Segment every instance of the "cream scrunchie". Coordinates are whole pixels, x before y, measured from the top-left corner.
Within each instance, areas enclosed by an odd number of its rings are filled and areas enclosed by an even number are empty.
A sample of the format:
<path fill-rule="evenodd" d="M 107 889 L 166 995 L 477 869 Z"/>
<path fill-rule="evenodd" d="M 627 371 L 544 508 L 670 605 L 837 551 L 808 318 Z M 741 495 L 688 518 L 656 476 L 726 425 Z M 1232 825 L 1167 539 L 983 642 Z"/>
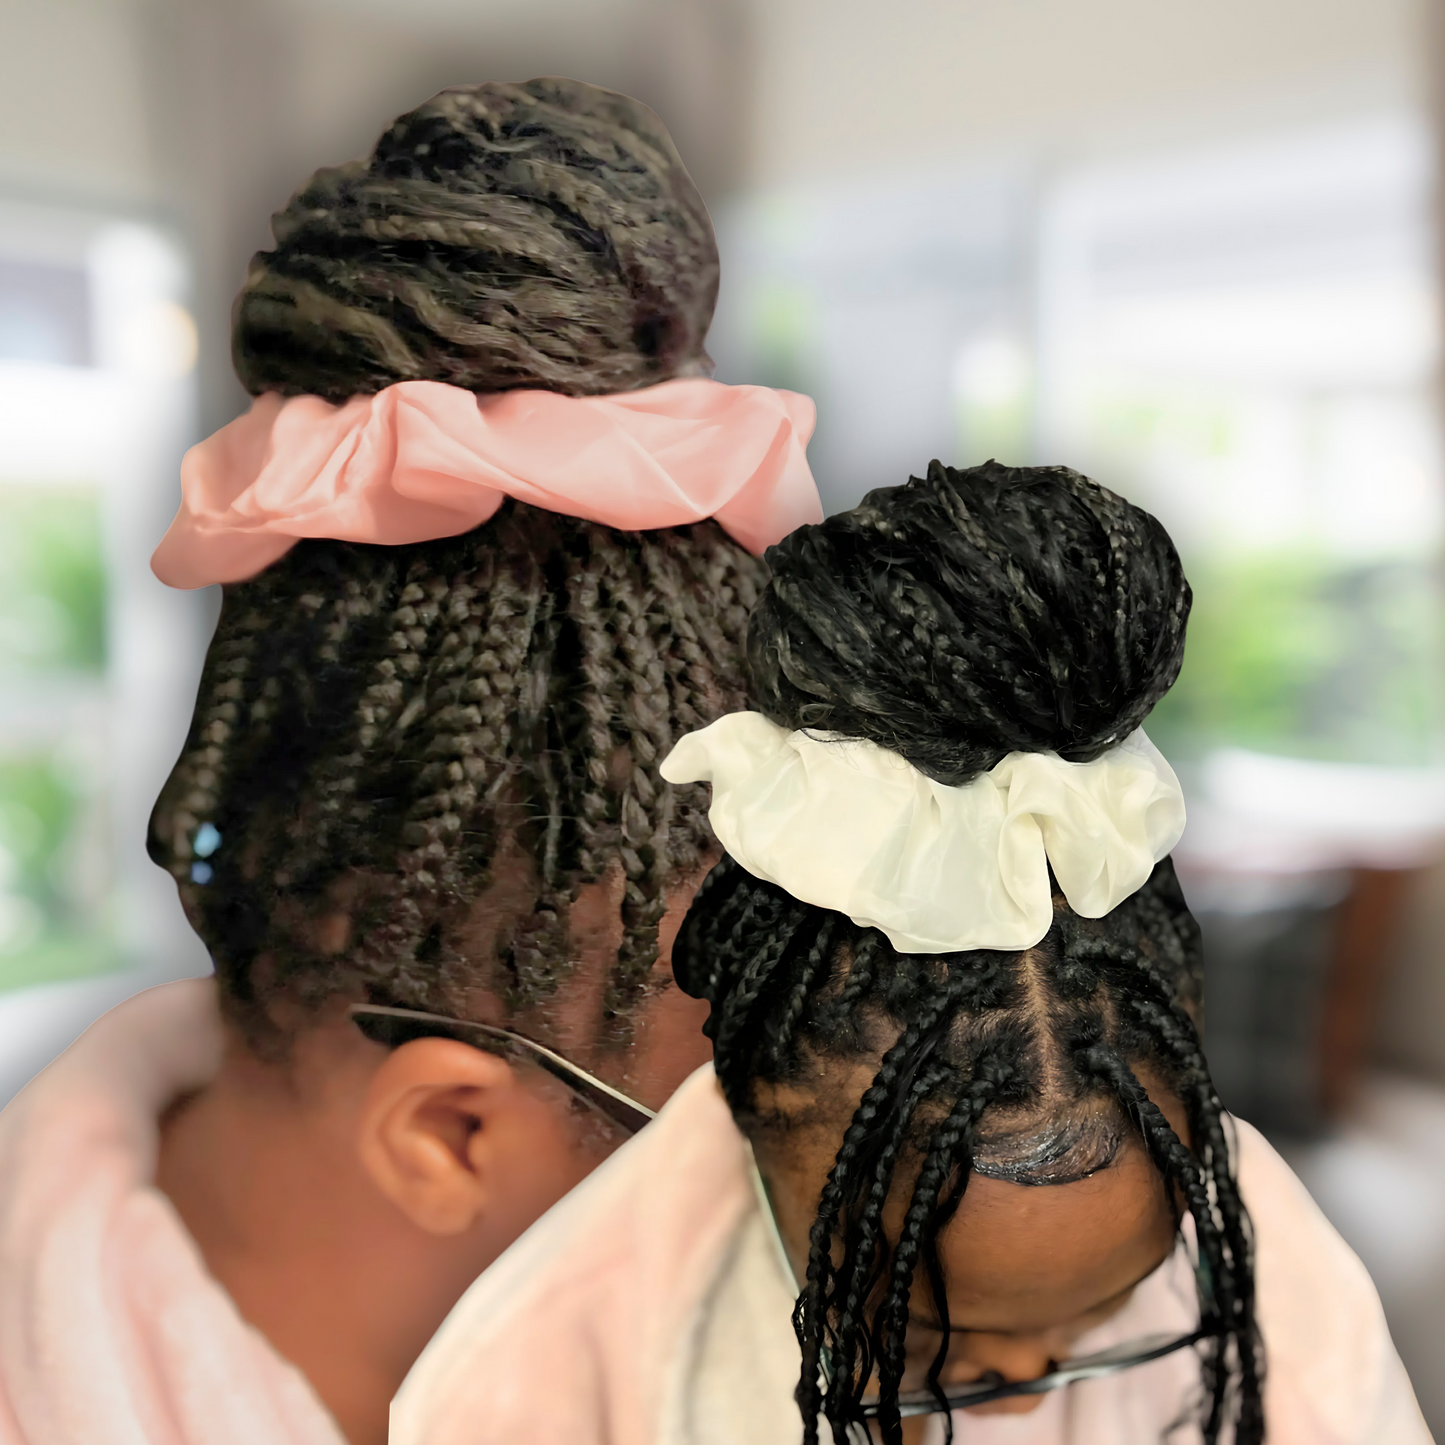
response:
<path fill-rule="evenodd" d="M 1023 950 L 1040 942 L 1053 921 L 1048 864 L 1076 914 L 1101 918 L 1138 889 L 1181 837 L 1186 819 L 1182 791 L 1169 764 L 1140 729 L 1091 763 L 1070 763 L 1051 753 L 1011 753 L 987 773 L 958 788 L 936 783 L 895 753 L 868 742 L 786 730 L 755 712 L 739 711 L 681 739 L 664 762 L 661 775 L 672 783 L 707 781 L 714 787 L 709 819 L 720 842 L 743 868 L 803 901 L 844 913 L 861 926 L 878 927 L 901 953 L 929 953 L 982 949 Z"/>

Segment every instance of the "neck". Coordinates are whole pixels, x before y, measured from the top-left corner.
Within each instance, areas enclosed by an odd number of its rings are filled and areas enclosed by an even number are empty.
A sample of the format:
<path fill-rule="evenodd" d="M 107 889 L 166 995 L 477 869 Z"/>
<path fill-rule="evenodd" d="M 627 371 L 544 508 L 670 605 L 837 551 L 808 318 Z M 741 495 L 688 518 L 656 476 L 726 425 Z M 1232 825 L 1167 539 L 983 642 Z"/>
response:
<path fill-rule="evenodd" d="M 484 1248 L 461 1268 L 439 1255 L 438 1242 L 417 1229 L 376 1189 L 360 1164 L 344 1106 L 304 1098 L 285 1071 L 260 1064 L 239 1049 L 231 1049 L 215 1082 L 164 1120 L 156 1184 L 171 1199 L 215 1279 L 228 1291 L 242 1316 L 265 1336 L 276 1351 L 303 1372 L 352 1445 L 385 1445 L 389 1404 L 407 1371 L 460 1294 L 495 1252 Z"/>

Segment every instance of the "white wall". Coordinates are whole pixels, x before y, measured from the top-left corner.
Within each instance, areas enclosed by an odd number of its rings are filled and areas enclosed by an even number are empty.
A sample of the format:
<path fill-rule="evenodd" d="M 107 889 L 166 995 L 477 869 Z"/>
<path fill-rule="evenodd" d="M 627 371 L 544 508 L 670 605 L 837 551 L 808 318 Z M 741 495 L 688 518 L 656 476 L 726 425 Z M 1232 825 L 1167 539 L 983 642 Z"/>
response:
<path fill-rule="evenodd" d="M 1069 156 L 1206 133 L 1216 141 L 1229 131 L 1412 102 L 1421 90 L 1418 0 L 1057 0 L 753 0 L 757 68 L 751 174 L 763 184 L 869 168 L 899 169 L 997 149 Z"/>
<path fill-rule="evenodd" d="M 143 36 L 137 7 L 128 0 L 0 0 L 0 183 L 50 193 L 72 192 L 87 198 L 129 198 L 154 192 L 155 176 L 143 87 Z"/>
<path fill-rule="evenodd" d="M 109 195 L 154 196 L 166 188 L 158 152 L 178 138 L 156 133 L 157 108 L 166 106 L 164 67 L 184 51 L 182 29 L 208 26 L 225 40 L 210 56 L 233 90 L 266 93 L 277 70 L 290 71 L 299 148 L 310 139 L 355 148 L 379 116 L 417 99 L 416 88 L 474 78 L 576 70 L 603 83 L 621 83 L 628 72 L 661 93 L 670 87 L 650 53 L 668 58 L 673 108 L 681 110 L 718 81 L 697 55 L 729 47 L 751 54 L 750 76 L 734 61 L 727 88 L 749 102 L 747 173 L 721 165 L 720 185 L 765 184 L 870 166 L 928 163 L 999 147 L 1071 151 L 1137 144 L 1143 114 L 1151 136 L 1224 131 L 1417 100 L 1423 92 L 1420 0 L 1087 0 L 743 0 L 744 18 L 730 0 L 263 0 L 0 0 L 0 177 Z M 244 34 L 284 45 L 259 68 Z M 716 138 L 677 117 L 696 150 Z M 193 48 L 192 69 L 211 68 Z"/>

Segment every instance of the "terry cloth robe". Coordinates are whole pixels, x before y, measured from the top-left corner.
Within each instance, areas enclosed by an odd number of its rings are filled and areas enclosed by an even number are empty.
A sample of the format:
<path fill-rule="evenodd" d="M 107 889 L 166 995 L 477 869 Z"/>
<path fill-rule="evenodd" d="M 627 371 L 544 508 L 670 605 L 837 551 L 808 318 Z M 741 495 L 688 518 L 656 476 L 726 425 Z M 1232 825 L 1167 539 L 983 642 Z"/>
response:
<path fill-rule="evenodd" d="M 345 1445 L 339 1430 L 302 1375 L 243 1320 L 226 1292 L 207 1272 L 199 1252 L 168 1200 L 152 1183 L 159 1145 L 158 1118 L 173 1100 L 204 1085 L 219 1068 L 223 1043 L 213 980 L 186 980 L 144 992 L 104 1016 L 0 1113 L 0 1445 Z"/>
<path fill-rule="evenodd" d="M 462 1298 L 412 1370 L 392 1406 L 390 1445 L 794 1445 L 802 1431 L 794 1396 L 801 1356 L 789 1322 L 794 1294 L 760 1212 L 745 1147 L 708 1067 L 694 1075 L 648 1127 L 535 1225 Z M 1269 1358 L 1265 1405 L 1269 1445 L 1430 1445 L 1430 1439 L 1368 1275 L 1279 1156 L 1254 1129 L 1238 1124 L 1238 1177 L 1256 1229 L 1258 1312 Z M 1198 1361 L 1186 1351 L 1128 1372 L 1053 1392 L 1028 1416 L 956 1416 L 957 1439 L 971 1445 L 1157 1445 L 1199 1392 Z M 1182 1332 L 1192 1277 L 1180 1251 L 1109 1322 L 1080 1341 L 1079 1354 L 1158 1331 Z M 1168 1437 L 1173 1443 L 1200 1439 L 1193 1422 Z"/>

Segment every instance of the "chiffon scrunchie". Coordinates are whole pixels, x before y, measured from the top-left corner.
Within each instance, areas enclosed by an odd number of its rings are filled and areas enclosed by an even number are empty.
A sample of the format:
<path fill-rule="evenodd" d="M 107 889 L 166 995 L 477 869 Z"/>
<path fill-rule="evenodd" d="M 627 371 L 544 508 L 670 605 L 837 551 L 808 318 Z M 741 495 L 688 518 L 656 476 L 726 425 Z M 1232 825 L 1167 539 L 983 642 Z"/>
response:
<path fill-rule="evenodd" d="M 465 533 L 491 518 L 507 495 L 537 507 L 628 531 L 686 525 L 711 516 L 748 550 L 759 553 L 800 525 L 822 520 L 822 507 L 804 451 L 816 418 L 812 401 L 802 395 L 755 386 L 731 386 L 705 379 L 678 379 L 628 393 L 578 398 L 535 389 L 482 395 L 436 381 L 401 382 L 337 406 L 313 396 L 257 398 L 250 411 L 190 450 L 182 463 L 182 506 L 151 560 L 156 577 L 175 588 L 193 588 L 251 578 L 305 537 L 388 544 L 423 541 Z"/>
<path fill-rule="evenodd" d="M 1091 763 L 1070 763 L 1051 753 L 1010 753 L 991 770 L 959 788 L 930 780 L 897 754 L 871 743 L 787 730 L 758 713 L 739 711 L 681 739 L 661 766 L 662 777 L 673 783 L 708 781 L 713 789 L 709 821 L 727 852 L 752 875 L 773 882 L 801 901 L 844 913 L 860 926 L 877 927 L 902 953 L 937 953 L 979 949 L 1024 950 L 1041 942 L 1053 920 L 1049 865 L 1070 905 L 1082 917 L 1100 918 L 1140 888 L 1181 837 L 1186 816 L 1181 788 L 1167 761 L 1140 729 Z"/>

